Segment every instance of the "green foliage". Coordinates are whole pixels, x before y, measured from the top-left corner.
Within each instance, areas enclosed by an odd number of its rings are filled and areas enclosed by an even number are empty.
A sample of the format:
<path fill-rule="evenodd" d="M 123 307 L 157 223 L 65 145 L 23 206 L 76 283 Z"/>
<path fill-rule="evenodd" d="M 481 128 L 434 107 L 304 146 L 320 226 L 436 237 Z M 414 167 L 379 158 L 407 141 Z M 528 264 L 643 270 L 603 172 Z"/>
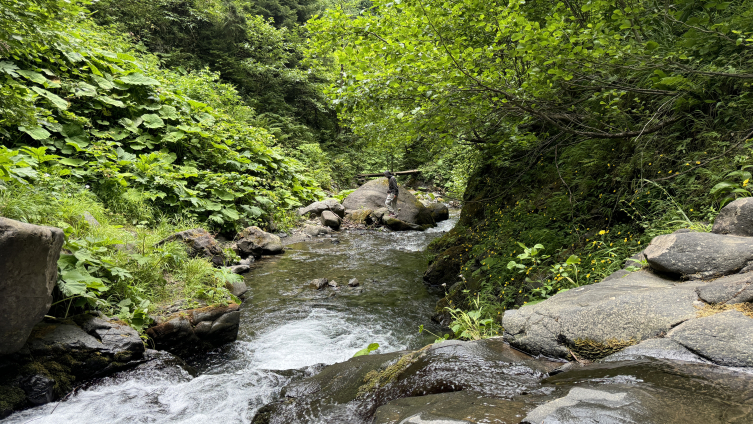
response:
<path fill-rule="evenodd" d="M 7 149 L 2 151 L 2 178 L 33 177 L 33 170 L 41 162 L 55 162 L 60 169 L 52 171 L 81 182 L 89 182 L 93 190 L 115 208 L 124 206 L 121 197 L 141 197 L 149 200 L 154 209 L 210 223 L 214 228 L 231 229 L 268 220 L 276 209 L 288 209 L 319 197 L 320 193 L 314 182 L 300 174 L 300 165 L 271 146 L 275 141 L 267 131 L 250 126 L 237 118 L 248 119 L 251 113 L 232 88 L 217 82 L 216 75 L 203 70 L 196 74 L 158 69 L 156 57 L 132 51 L 129 43 L 96 27 L 80 16 L 81 8 L 52 20 L 37 19 L 19 33 L 20 37 L 35 37 L 39 32 L 46 35 L 36 40 L 37 45 L 11 44 L 0 69 L 6 84 L 16 87 L 14 103 L 28 112 L 25 125 L 14 127 L 6 120 L 0 140 L 5 144 L 25 145 L 43 155 L 46 149 L 56 155 L 39 156 L 31 153 L 11 155 Z M 188 91 L 201 95 L 216 104 L 216 108 L 185 95 Z M 50 0 L 42 3 L 53 6 L 57 2 Z M 228 103 L 231 115 L 222 109 Z M 14 8 L 3 6 L 5 14 Z"/>
<path fill-rule="evenodd" d="M 717 184 L 710 190 L 710 194 L 715 196 L 720 199 L 721 206 L 723 206 L 739 197 L 751 197 L 751 192 L 746 188 L 750 181 L 753 177 L 750 172 L 745 170 L 753 167 L 753 165 L 746 165 L 735 171 L 730 172 L 725 176 L 725 180 Z"/>
<path fill-rule="evenodd" d="M 353 355 L 353 357 L 368 355 L 372 352 L 378 349 L 380 345 L 377 343 L 371 343 L 365 348 L 361 350 L 360 350 Z"/>
<path fill-rule="evenodd" d="M 446 309 L 450 314 L 453 321 L 450 328 L 457 338 L 468 340 L 477 340 L 497 336 L 501 327 L 490 314 L 484 312 L 479 294 L 477 294 L 475 299 L 472 300 L 469 310 L 465 310 L 458 308 L 453 308 L 447 307 Z"/>

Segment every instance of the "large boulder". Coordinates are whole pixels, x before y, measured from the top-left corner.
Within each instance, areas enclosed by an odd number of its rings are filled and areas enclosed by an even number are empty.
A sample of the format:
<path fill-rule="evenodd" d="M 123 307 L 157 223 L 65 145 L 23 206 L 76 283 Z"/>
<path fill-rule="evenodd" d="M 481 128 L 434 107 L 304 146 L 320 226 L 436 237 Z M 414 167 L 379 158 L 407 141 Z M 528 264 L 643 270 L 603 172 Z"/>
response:
<path fill-rule="evenodd" d="M 377 210 L 384 207 L 387 195 L 388 183 L 387 178 L 379 178 L 366 183 L 352 193 L 342 202 L 346 210 L 368 209 Z M 400 209 L 399 214 L 399 218 L 403 221 L 413 224 L 424 225 L 436 225 L 430 211 L 422 204 L 405 188 L 400 188 L 398 198 L 397 207 Z"/>
<path fill-rule="evenodd" d="M 686 232 L 663 235 L 654 238 L 645 251 L 645 256 L 650 267 L 655 270 L 681 276 L 687 278 L 712 278 L 735 273 L 746 267 L 753 259 L 753 238 L 724 235 L 709 233 Z"/>
<path fill-rule="evenodd" d="M 697 298 L 696 289 L 700 283 L 693 282 L 681 284 L 661 278 L 647 271 L 628 272 L 620 270 L 598 283 L 559 293 L 543 302 L 518 309 L 506 311 L 503 320 L 506 340 L 516 347 L 528 352 L 563 358 L 568 357 L 571 351 L 580 357 L 595 359 L 606 356 L 625 347 L 666 332 L 682 322 L 696 317 L 698 311 L 694 305 Z"/>
<path fill-rule="evenodd" d="M 214 305 L 196 309 L 184 310 L 157 320 L 154 325 L 147 329 L 147 334 L 153 341 L 157 349 L 164 350 L 182 357 L 195 355 L 236 340 L 240 321 L 239 305 L 232 303 L 228 305 Z"/>
<path fill-rule="evenodd" d="M 542 359 L 535 359 L 511 348 L 499 338 L 471 342 L 449 341 L 429 346 L 416 351 L 359 356 L 344 362 L 328 366 L 315 376 L 289 384 L 282 392 L 282 399 L 260 409 L 252 422 L 256 424 L 269 424 L 303 422 L 353 423 L 371 422 L 377 408 L 397 399 L 439 394 L 466 390 L 473 393 L 474 397 L 487 397 L 508 398 L 520 394 L 535 391 L 540 388 L 539 380 L 547 373 L 562 364 Z M 386 408 L 380 416 L 380 420 L 392 415 L 395 408 Z"/>
<path fill-rule="evenodd" d="M 21 349 L 35 325 L 41 321 L 50 308 L 52 300 L 52 292 L 57 281 L 57 263 L 64 240 L 64 235 L 61 229 L 27 224 L 0 217 L 0 341 L 0 355 L 13 353 Z"/>
<path fill-rule="evenodd" d="M 753 236 L 753 198 L 748 197 L 735 200 L 724 207 L 716 217 L 713 225 L 712 232 L 718 234 L 724 234 L 749 237 Z"/>
<path fill-rule="evenodd" d="M 717 364 L 734 367 L 753 367 L 753 318 L 735 310 L 730 310 L 705 317 L 688 321 L 674 328 L 668 335 L 670 339 L 685 347 L 689 350 Z"/>
<path fill-rule="evenodd" d="M 427 207 L 436 223 L 442 221 L 449 219 L 449 210 L 446 204 L 438 202 L 434 203 L 427 204 Z"/>
<path fill-rule="evenodd" d="M 326 226 L 336 230 L 340 228 L 341 218 L 331 211 L 326 210 L 321 213 L 320 220 L 323 226 Z"/>
<path fill-rule="evenodd" d="M 302 216 L 318 217 L 325 211 L 330 211 L 342 218 L 345 216 L 345 208 L 337 199 L 331 198 L 316 202 L 298 210 L 298 214 Z"/>
<path fill-rule="evenodd" d="M 266 232 L 255 226 L 251 226 L 241 231 L 237 237 L 237 245 L 240 251 L 242 257 L 246 257 L 250 255 L 259 258 L 263 255 L 273 255 L 283 253 L 283 247 L 280 237 Z"/>
<path fill-rule="evenodd" d="M 170 242 L 177 241 L 181 241 L 187 246 L 190 256 L 195 257 L 203 257 L 211 260 L 215 266 L 220 266 L 224 264 L 226 259 L 223 249 L 214 237 L 204 229 L 198 228 L 178 232 L 158 242 L 157 246 Z"/>

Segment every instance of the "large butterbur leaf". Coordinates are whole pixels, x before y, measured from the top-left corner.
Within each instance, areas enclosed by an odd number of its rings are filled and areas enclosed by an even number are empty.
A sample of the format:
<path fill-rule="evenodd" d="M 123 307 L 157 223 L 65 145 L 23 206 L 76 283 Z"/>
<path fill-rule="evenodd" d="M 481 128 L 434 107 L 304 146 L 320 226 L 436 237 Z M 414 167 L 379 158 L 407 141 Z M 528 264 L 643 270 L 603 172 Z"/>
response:
<path fill-rule="evenodd" d="M 155 79 L 146 76 L 140 73 L 132 73 L 119 78 L 118 77 L 118 81 L 130 85 L 155 86 L 160 85 L 159 81 Z"/>
<path fill-rule="evenodd" d="M 143 121 L 145 127 L 150 128 L 159 128 L 164 126 L 164 122 L 158 115 L 154 114 L 146 114 L 141 117 Z"/>

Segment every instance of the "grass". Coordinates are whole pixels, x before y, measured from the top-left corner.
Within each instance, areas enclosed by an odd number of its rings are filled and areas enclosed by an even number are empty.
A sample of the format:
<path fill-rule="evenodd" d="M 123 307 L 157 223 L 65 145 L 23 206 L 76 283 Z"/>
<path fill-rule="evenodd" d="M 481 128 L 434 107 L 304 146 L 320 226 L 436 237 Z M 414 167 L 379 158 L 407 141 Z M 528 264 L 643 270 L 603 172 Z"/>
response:
<path fill-rule="evenodd" d="M 740 303 L 736 304 L 710 304 L 706 305 L 698 310 L 697 315 L 698 318 L 707 317 L 712 316 L 719 313 L 731 310 L 736 310 L 742 313 L 750 318 L 753 318 L 753 304 L 749 303 Z"/>

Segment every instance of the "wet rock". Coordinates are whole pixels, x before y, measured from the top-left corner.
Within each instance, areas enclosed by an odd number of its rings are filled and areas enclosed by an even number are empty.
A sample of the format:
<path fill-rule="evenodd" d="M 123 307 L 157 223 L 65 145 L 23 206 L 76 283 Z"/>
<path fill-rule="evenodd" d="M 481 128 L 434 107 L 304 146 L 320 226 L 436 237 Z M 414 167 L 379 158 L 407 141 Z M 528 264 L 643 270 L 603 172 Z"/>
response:
<path fill-rule="evenodd" d="M 289 237 L 289 236 L 290 235 L 285 232 L 279 232 L 274 235 L 276 235 L 282 239 Z"/>
<path fill-rule="evenodd" d="M 394 231 L 405 231 L 414 230 L 421 231 L 425 229 L 419 225 L 410 223 L 394 217 L 387 215 L 382 216 L 382 222 Z"/>
<path fill-rule="evenodd" d="M 234 282 L 226 282 L 225 287 L 235 296 L 241 298 L 246 294 L 249 290 L 244 281 L 238 281 Z"/>
<path fill-rule="evenodd" d="M 547 403 L 536 408 L 527 415 L 522 422 L 528 424 L 551 423 L 578 423 L 591 422 L 595 423 L 604 422 L 630 423 L 653 422 L 651 414 L 647 411 L 638 407 L 640 400 L 620 387 L 606 387 L 602 390 L 598 390 L 576 387 L 571 389 L 567 396 Z"/>
<path fill-rule="evenodd" d="M 329 211 L 335 214 L 341 218 L 345 216 L 345 208 L 337 199 L 331 198 L 316 202 L 298 210 L 298 214 L 302 216 L 318 217 L 325 211 Z"/>
<path fill-rule="evenodd" d="M 753 319 L 738 311 L 731 310 L 706 317 L 692 320 L 684 323 L 675 328 L 668 334 L 669 338 L 702 357 L 720 365 L 735 367 L 753 367 Z"/>
<path fill-rule="evenodd" d="M 323 211 L 320 217 L 320 220 L 323 226 L 326 226 L 336 230 L 340 228 L 341 219 L 337 215 L 330 211 Z"/>
<path fill-rule="evenodd" d="M 328 227 L 320 226 L 309 225 L 305 225 L 302 231 L 306 234 L 312 237 L 323 235 L 330 234 L 332 230 Z"/>
<path fill-rule="evenodd" d="M 749 272 L 744 274 L 731 275 L 714 280 L 699 286 L 696 290 L 700 299 L 709 304 L 721 304 L 719 303 L 733 304 L 749 302 L 753 301 L 753 272 Z"/>
<path fill-rule="evenodd" d="M 449 210 L 447 206 L 443 203 L 436 202 L 438 203 L 430 203 L 427 207 L 431 214 L 435 222 L 443 221 L 449 219 Z"/>
<path fill-rule="evenodd" d="M 224 264 L 226 260 L 225 255 L 222 248 L 215 238 L 205 230 L 201 228 L 197 228 L 176 233 L 160 241 L 155 245 L 159 246 L 169 242 L 177 241 L 181 241 L 188 247 L 190 256 L 195 257 L 204 257 L 210 259 L 215 266 L 220 266 Z"/>
<path fill-rule="evenodd" d="M 378 407 L 397 399 L 469 390 L 473 390 L 479 396 L 509 398 L 522 393 L 534 393 L 540 388 L 539 379 L 560 363 L 535 359 L 512 349 L 500 338 L 471 342 L 449 341 L 429 346 L 417 351 L 361 356 L 325 368 L 317 375 L 289 385 L 283 391 L 281 400 L 262 408 L 253 420 L 254 424 L 305 422 L 355 423 L 370 422 Z"/>
<path fill-rule="evenodd" d="M 352 287 L 356 287 L 360 284 L 357 278 L 354 278 L 350 280 L 349 279 L 348 286 Z"/>
<path fill-rule="evenodd" d="M 349 212 L 349 219 L 352 221 L 361 224 L 370 225 L 380 221 L 375 221 L 372 216 L 374 210 L 366 208 L 350 211 Z"/>
<path fill-rule="evenodd" d="M 43 374 L 35 374 L 25 377 L 20 384 L 20 388 L 23 389 L 26 394 L 27 400 L 34 405 L 41 405 L 51 402 L 55 399 L 54 392 L 55 380 Z"/>
<path fill-rule="evenodd" d="M 375 223 L 377 223 L 382 222 L 382 218 L 389 213 L 388 209 L 385 207 L 379 207 L 381 208 L 374 209 L 371 214 L 371 217 Z"/>
<path fill-rule="evenodd" d="M 343 205 L 346 210 L 351 210 L 368 209 L 377 210 L 385 207 L 385 200 L 387 196 L 388 183 L 386 178 L 380 178 L 368 182 L 360 187 L 343 201 Z M 397 207 L 401 210 L 399 214 L 401 219 L 408 223 L 421 225 L 425 224 L 436 225 L 430 211 L 413 196 L 408 190 L 401 187 L 399 191 Z"/>
<path fill-rule="evenodd" d="M 515 346 L 528 352 L 563 358 L 568 357 L 570 349 L 582 357 L 594 359 L 606 356 L 625 347 L 668 331 L 676 325 L 696 316 L 697 310 L 694 306 L 697 296 L 695 290 L 698 283 L 678 283 L 663 279 L 645 270 L 630 273 L 621 269 L 598 283 L 559 293 L 541 303 L 504 312 L 503 323 L 505 330 L 505 339 Z"/>
<path fill-rule="evenodd" d="M 749 237 L 753 236 L 753 198 L 745 197 L 736 200 L 723 207 L 715 219 L 712 232 L 718 234 L 724 234 Z"/>
<path fill-rule="evenodd" d="M 483 423 L 518 423 L 521 417 L 529 407 L 524 402 L 486 397 L 472 391 L 461 391 L 414 397 L 396 399 L 378 408 L 375 414 L 373 424 L 440 424 Z"/>
<path fill-rule="evenodd" d="M 630 346 L 619 352 L 602 359 L 602 362 L 634 361 L 646 358 L 651 358 L 690 362 L 709 363 L 709 361 L 705 360 L 678 343 L 668 338 L 655 338 L 646 340 L 634 346 Z"/>
<path fill-rule="evenodd" d="M 229 271 L 235 274 L 244 274 L 250 271 L 250 266 L 246 264 L 241 264 L 229 267 L 228 268 Z"/>
<path fill-rule="evenodd" d="M 65 235 L 60 229 L 27 224 L 0 217 L 0 341 L 0 355 L 13 353 L 22 348 L 35 325 L 41 321 L 50 308 L 52 301 L 52 292 L 57 281 L 57 265 Z"/>
<path fill-rule="evenodd" d="M 650 245 L 646 248 L 645 253 L 649 265 L 652 269 L 689 278 L 708 278 L 726 275 L 737 272 L 746 266 L 753 258 L 753 238 L 732 236 L 708 233 L 691 233 L 677 233 L 659 236 L 653 239 Z"/>
<path fill-rule="evenodd" d="M 161 320 L 159 324 L 153 325 L 147 329 L 147 334 L 154 342 L 157 349 L 164 350 L 182 357 L 195 355 L 236 340 L 240 321 L 239 305 L 232 303 L 228 305 L 214 305 L 202 308 L 186 310 L 176 313 Z"/>
<path fill-rule="evenodd" d="M 327 282 L 328 286 L 334 288 L 338 288 L 338 285 L 336 281 L 332 280 L 331 280 Z"/>
<path fill-rule="evenodd" d="M 320 279 L 315 279 L 308 282 L 308 285 L 318 290 L 320 290 L 324 288 L 328 285 L 329 280 L 326 278 L 318 278 Z"/>
<path fill-rule="evenodd" d="M 249 266 L 249 267 L 255 262 L 255 258 L 251 256 L 248 257 L 240 260 L 238 264 L 241 265 Z"/>
<path fill-rule="evenodd" d="M 265 232 L 256 226 L 252 226 L 245 229 L 240 232 L 237 237 L 237 244 L 240 250 L 242 256 L 252 256 L 258 259 L 263 255 L 274 255 L 283 253 L 283 248 L 281 240 L 278 236 Z"/>

